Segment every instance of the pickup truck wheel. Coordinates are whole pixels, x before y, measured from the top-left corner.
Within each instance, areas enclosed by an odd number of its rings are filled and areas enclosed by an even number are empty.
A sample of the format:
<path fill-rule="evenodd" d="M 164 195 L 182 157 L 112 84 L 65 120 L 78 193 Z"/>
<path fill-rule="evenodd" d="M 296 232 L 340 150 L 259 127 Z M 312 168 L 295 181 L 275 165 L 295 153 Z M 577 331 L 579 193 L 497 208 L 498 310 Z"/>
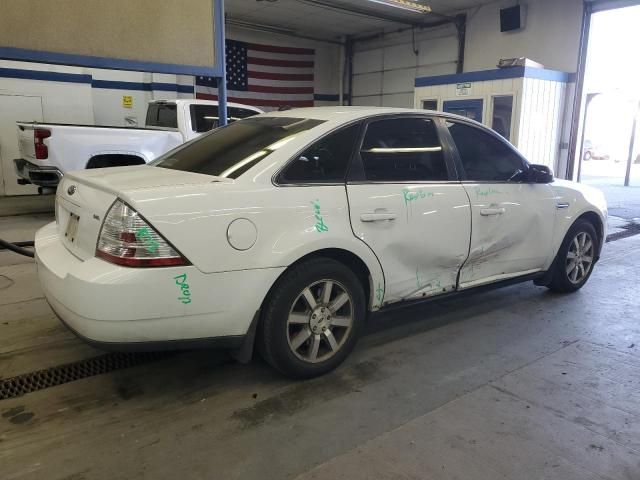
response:
<path fill-rule="evenodd" d="M 363 288 L 357 276 L 343 264 L 329 258 L 318 258 L 304 262 L 293 267 L 279 280 L 265 306 L 259 332 L 259 350 L 267 362 L 285 375 L 295 378 L 309 378 L 321 375 L 334 369 L 345 359 L 354 348 L 363 327 L 366 313 L 366 303 Z"/>
<path fill-rule="evenodd" d="M 569 230 L 557 254 L 552 280 L 548 287 L 553 291 L 564 293 L 574 292 L 580 289 L 588 280 L 592 272 L 600 240 L 593 225 L 585 220 L 577 220 Z"/>

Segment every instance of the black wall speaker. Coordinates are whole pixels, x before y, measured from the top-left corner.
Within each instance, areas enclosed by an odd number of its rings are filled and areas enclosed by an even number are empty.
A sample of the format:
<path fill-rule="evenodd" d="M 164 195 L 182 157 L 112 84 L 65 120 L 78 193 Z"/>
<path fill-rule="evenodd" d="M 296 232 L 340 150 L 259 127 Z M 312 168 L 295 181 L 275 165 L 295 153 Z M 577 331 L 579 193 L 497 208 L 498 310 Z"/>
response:
<path fill-rule="evenodd" d="M 500 26 L 501 32 L 507 32 L 519 30 L 524 28 L 523 7 L 520 5 L 516 5 L 516 6 L 500 9 Z"/>

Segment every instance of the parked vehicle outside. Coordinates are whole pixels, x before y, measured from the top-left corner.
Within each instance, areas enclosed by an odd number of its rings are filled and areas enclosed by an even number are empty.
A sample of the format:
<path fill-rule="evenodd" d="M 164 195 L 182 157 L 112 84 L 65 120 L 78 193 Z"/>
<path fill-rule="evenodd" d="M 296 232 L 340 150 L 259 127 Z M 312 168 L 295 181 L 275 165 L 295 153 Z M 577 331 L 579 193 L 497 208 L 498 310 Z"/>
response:
<path fill-rule="evenodd" d="M 339 365 L 352 351 L 370 313 L 384 308 L 528 280 L 562 293 L 577 291 L 588 281 L 606 238 L 607 208 L 603 195 L 597 189 L 554 178 L 548 167 L 528 163 L 516 149 L 496 133 L 472 120 L 444 113 L 402 109 L 358 107 L 327 107 L 274 112 L 241 120 L 177 148 L 148 165 L 74 172 L 64 176 L 57 194 L 56 221 L 37 232 L 35 247 L 39 278 L 47 300 L 63 322 L 84 339 L 103 348 L 135 350 L 207 345 L 233 349 L 240 358 L 249 359 L 254 343 L 269 363 L 288 376 L 303 378 L 324 374 Z"/>
<path fill-rule="evenodd" d="M 595 145 L 589 140 L 585 140 L 583 148 L 583 157 L 584 161 L 595 160 L 610 160 L 610 154 L 605 151 L 602 145 Z"/>
<path fill-rule="evenodd" d="M 75 170 L 146 164 L 170 150 L 205 133 L 218 126 L 218 104 L 214 101 L 185 99 L 181 100 L 160 100 L 150 102 L 147 108 L 145 128 L 58 124 L 52 123 L 17 123 L 20 158 L 14 160 L 19 184 L 32 184 L 42 187 L 56 187 L 65 172 Z M 230 122 L 261 113 L 261 109 L 229 102 L 228 111 Z"/>

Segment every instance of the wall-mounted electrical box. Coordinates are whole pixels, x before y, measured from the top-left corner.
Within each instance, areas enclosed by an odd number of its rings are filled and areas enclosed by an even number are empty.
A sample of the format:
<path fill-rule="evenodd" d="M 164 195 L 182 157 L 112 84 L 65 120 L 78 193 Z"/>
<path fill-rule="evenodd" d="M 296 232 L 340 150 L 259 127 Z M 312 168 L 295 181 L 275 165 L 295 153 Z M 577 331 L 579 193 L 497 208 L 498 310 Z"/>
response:
<path fill-rule="evenodd" d="M 521 5 L 516 5 L 516 6 L 500 9 L 500 32 L 510 32 L 524 29 L 525 25 L 525 8 Z"/>

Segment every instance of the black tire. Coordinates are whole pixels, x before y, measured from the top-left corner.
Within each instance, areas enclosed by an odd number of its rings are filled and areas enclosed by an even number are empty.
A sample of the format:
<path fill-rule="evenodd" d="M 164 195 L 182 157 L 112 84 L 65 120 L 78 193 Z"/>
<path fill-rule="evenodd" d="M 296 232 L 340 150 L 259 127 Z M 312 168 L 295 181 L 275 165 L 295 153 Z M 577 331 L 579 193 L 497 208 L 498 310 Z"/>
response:
<path fill-rule="evenodd" d="M 590 161 L 592 157 L 592 156 L 591 152 L 587 151 L 584 153 L 583 160 L 586 161 Z"/>
<path fill-rule="evenodd" d="M 268 363 L 286 376 L 299 379 L 316 377 L 334 369 L 343 362 L 355 346 L 363 328 L 366 314 L 366 300 L 362 284 L 355 273 L 342 263 L 328 258 L 314 258 L 294 266 L 278 280 L 264 306 L 258 332 L 258 350 Z M 320 317 L 320 308 L 324 305 L 335 305 L 334 300 L 345 292 L 349 298 L 343 306 L 338 308 L 336 312 L 345 312 L 348 304 L 351 324 L 348 328 L 328 323 L 318 324 L 316 320 L 311 320 L 311 315 L 316 311 Z M 295 349 L 293 345 L 297 334 L 301 334 L 303 330 L 311 336 Z M 308 314 L 309 323 L 290 323 L 289 319 L 292 314 L 298 314 L 301 318 Z M 313 293 L 316 309 L 311 308 L 311 304 L 303 296 L 306 289 Z M 333 294 L 332 301 L 327 304 L 322 302 L 324 289 L 329 290 L 329 295 Z M 333 338 L 333 343 L 338 339 L 339 346 L 335 350 L 330 346 L 329 335 Z M 312 344 L 317 343 L 315 353 L 316 364 L 309 359 L 313 356 Z M 348 316 L 335 313 L 333 321 L 339 318 L 345 320 Z M 318 352 L 326 352 L 330 356 L 324 361 Z M 306 348 L 309 360 L 303 360 Z M 304 306 L 305 312 L 294 311 Z M 318 329 L 318 334 L 312 333 L 311 328 Z M 335 282 L 328 288 L 324 285 L 329 282 Z M 322 322 L 332 321 L 323 317 Z"/>
<path fill-rule="evenodd" d="M 593 270 L 597 253 L 600 249 L 600 239 L 592 223 L 583 219 L 579 219 L 570 228 L 565 237 L 554 262 L 552 279 L 548 287 L 550 290 L 561 293 L 570 293 L 579 290 L 588 280 Z M 574 240 L 585 233 L 592 242 L 592 248 L 590 254 L 591 258 L 591 262 L 588 268 L 584 267 L 586 274 L 574 280 L 570 277 L 576 270 L 566 271 L 571 267 L 572 263 L 569 257 L 571 250 L 575 248 Z M 578 270 L 576 276 L 580 274 L 580 270 L 577 266 Z M 585 254 L 585 259 L 589 256 Z"/>

